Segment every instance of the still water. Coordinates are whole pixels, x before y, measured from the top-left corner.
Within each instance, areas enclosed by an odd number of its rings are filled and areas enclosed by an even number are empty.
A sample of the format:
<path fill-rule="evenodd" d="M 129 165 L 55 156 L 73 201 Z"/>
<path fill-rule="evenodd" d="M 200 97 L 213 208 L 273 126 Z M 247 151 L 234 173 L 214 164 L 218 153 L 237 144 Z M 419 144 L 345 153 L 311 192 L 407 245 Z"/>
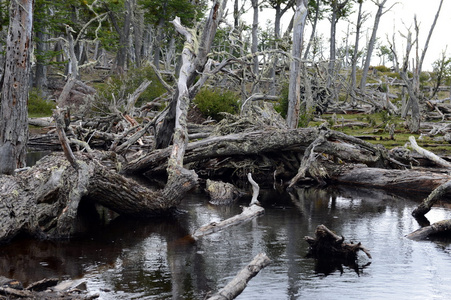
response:
<path fill-rule="evenodd" d="M 409 215 L 419 201 L 368 190 L 309 190 L 299 189 L 292 196 L 266 191 L 260 199 L 266 211 L 264 215 L 246 224 L 224 230 L 193 243 L 187 236 L 201 225 L 227 218 L 240 212 L 239 204 L 226 207 L 210 206 L 204 195 L 195 194 L 187 197 L 180 208 L 186 212 L 177 216 L 148 221 L 115 219 L 106 225 L 93 226 L 88 235 L 67 242 L 32 241 L 22 240 L 0 247 L 0 276 L 22 280 L 25 284 L 45 278 L 55 277 L 85 282 L 89 293 L 100 293 L 100 299 L 203 299 L 209 291 L 216 291 L 225 284 L 258 253 L 264 252 L 274 261 L 249 282 L 248 286 L 238 299 L 451 299 L 451 239 L 415 242 L 403 237 L 421 226 Z M 321 265 L 306 256 L 308 245 L 303 239 L 306 235 L 312 236 L 318 224 L 324 224 L 350 241 L 361 242 L 373 254 L 371 260 L 362 254 L 356 267 Z M 451 208 L 435 207 L 427 216 L 431 223 L 451 217 Z"/>

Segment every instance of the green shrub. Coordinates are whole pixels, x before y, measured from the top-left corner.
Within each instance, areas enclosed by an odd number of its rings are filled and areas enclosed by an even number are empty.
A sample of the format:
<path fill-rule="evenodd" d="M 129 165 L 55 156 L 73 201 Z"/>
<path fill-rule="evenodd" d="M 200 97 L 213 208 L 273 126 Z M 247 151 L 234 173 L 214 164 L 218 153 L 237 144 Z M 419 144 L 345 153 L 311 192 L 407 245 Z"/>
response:
<path fill-rule="evenodd" d="M 56 109 L 56 104 L 53 102 L 42 97 L 41 92 L 37 89 L 34 88 L 29 91 L 28 104 L 28 113 L 30 117 L 40 117 L 51 116 L 52 114 L 52 109 Z"/>
<path fill-rule="evenodd" d="M 399 73 L 395 72 L 389 72 L 384 75 L 387 75 L 387 77 L 395 78 L 397 79 L 401 79 L 401 77 Z"/>
<path fill-rule="evenodd" d="M 289 87 L 288 83 L 284 83 L 280 92 L 280 97 L 278 102 L 274 105 L 274 109 L 285 119 L 288 111 L 288 101 Z"/>
<path fill-rule="evenodd" d="M 206 117 L 210 117 L 218 121 L 223 118 L 218 114 L 221 112 L 225 112 L 233 114 L 237 113 L 239 110 L 239 98 L 235 92 L 231 91 L 224 90 L 217 88 L 216 89 L 210 88 L 202 88 L 199 92 L 195 97 L 193 101 L 197 106 L 201 113 Z"/>
<path fill-rule="evenodd" d="M 151 82 L 150 86 L 141 94 L 136 103 L 137 106 L 141 106 L 144 103 L 149 102 L 160 96 L 166 92 L 166 90 L 160 82 L 151 66 L 146 66 L 144 67 L 131 69 L 127 73 L 119 75 L 113 75 L 106 84 L 102 84 L 97 86 L 98 95 L 95 100 L 94 109 L 97 111 L 108 111 L 111 103 L 115 102 L 117 107 L 121 110 L 121 106 L 125 106 L 128 95 L 133 93 L 145 79 L 150 80 Z"/>
<path fill-rule="evenodd" d="M 373 68 L 377 70 L 377 71 L 385 73 L 386 72 L 390 72 L 390 68 L 387 67 L 383 65 L 379 65 L 381 66 L 376 66 Z"/>

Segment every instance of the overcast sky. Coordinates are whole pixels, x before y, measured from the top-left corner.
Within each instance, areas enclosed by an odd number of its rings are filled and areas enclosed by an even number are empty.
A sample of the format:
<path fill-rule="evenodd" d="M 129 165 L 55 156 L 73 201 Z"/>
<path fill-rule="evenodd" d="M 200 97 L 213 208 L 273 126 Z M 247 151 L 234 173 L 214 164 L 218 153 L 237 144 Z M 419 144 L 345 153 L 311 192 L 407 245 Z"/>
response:
<path fill-rule="evenodd" d="M 420 24 L 420 42 L 419 40 L 420 51 L 424 48 L 425 42 L 439 5 L 440 0 L 388 0 L 386 4 L 386 9 L 397 3 L 392 9 L 383 15 L 381 21 L 378 32 L 379 42 L 388 46 L 386 35 L 391 39 L 395 30 L 398 43 L 397 47 L 400 57 L 404 51 L 405 47 L 404 39 L 400 36 L 398 32 L 407 32 L 406 26 L 411 26 L 412 34 L 414 32 L 413 20 L 415 13 Z M 423 70 L 432 70 L 431 64 L 439 58 L 448 45 L 447 56 L 451 56 L 451 0 L 444 0 L 438 21 L 431 39 L 424 63 Z M 364 28 L 360 45 L 364 45 L 367 42 L 366 37 L 367 28 L 369 36 L 374 23 L 374 17 L 377 10 L 377 6 L 368 0 L 364 4 L 363 10 L 371 14 L 363 26 Z M 346 35 L 348 21 L 340 21 L 339 23 L 337 44 L 340 44 L 340 39 Z M 330 24 L 329 20 L 323 20 L 319 25 L 319 29 L 324 35 L 326 42 L 329 36 Z M 274 13 L 270 10 L 265 10 L 260 15 L 260 26 L 265 27 L 265 18 L 274 19 Z M 284 28 L 289 24 L 290 17 L 285 15 L 282 21 Z M 251 10 L 248 15 L 244 18 L 249 25 L 252 21 Z M 354 24 L 356 21 L 357 17 L 353 15 L 348 18 Z M 233 1 L 229 1 L 229 11 L 233 11 Z M 306 39 L 312 25 L 308 24 L 306 30 Z M 373 65 L 377 65 L 380 62 L 374 59 Z M 354 37 L 351 35 L 351 44 L 354 44 Z M 247 7 L 250 7 L 250 1 L 247 1 Z M 349 30 L 352 32 L 352 25 Z M 354 10 L 358 8 L 356 4 Z"/>

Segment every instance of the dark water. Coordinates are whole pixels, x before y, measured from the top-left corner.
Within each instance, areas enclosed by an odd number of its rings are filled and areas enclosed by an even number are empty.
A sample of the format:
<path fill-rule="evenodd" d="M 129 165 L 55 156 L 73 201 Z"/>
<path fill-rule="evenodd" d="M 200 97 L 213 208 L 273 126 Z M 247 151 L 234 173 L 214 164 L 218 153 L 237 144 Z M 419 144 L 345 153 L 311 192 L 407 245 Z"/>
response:
<path fill-rule="evenodd" d="M 93 228 L 87 236 L 67 242 L 41 242 L 19 241 L 9 245 L 0 247 L 0 275 L 26 282 L 32 282 L 47 277 L 71 278 L 86 282 L 89 292 L 100 293 L 102 299 L 202 299 L 210 291 L 216 291 L 226 283 L 258 253 L 265 252 L 274 261 L 250 281 L 248 286 L 238 299 L 449 299 L 451 295 L 451 240 L 417 241 L 408 240 L 404 236 L 421 226 L 409 215 L 418 202 L 368 190 L 342 190 L 338 192 L 307 190 L 299 190 L 292 198 L 272 192 L 267 194 L 261 200 L 266 210 L 265 215 L 241 226 L 230 228 L 194 243 L 185 237 L 201 225 L 226 218 L 240 212 L 238 205 L 231 207 L 215 207 L 207 204 L 206 198 L 200 195 L 192 195 L 185 200 L 182 208 L 188 212 L 177 217 L 146 221 L 115 219 L 107 225 Z M 373 259 L 359 256 L 358 266 L 350 267 L 346 266 L 320 265 L 315 260 L 305 257 L 308 248 L 303 236 L 313 235 L 318 224 L 324 224 L 348 240 L 359 242 L 370 249 Z M 431 223 L 451 217 L 451 209 L 436 206 L 427 216 Z"/>

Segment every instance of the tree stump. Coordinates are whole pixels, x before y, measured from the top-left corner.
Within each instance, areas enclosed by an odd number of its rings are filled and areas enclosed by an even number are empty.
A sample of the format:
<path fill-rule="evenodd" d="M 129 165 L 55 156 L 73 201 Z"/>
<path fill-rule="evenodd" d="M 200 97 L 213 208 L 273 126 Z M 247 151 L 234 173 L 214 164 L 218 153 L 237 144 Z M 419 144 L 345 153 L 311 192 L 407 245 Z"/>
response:
<path fill-rule="evenodd" d="M 238 199 L 240 193 L 236 187 L 232 184 L 219 181 L 215 181 L 207 179 L 206 184 L 206 190 L 210 197 L 210 201 L 209 202 L 215 205 L 226 205 L 231 203 Z"/>
<path fill-rule="evenodd" d="M 304 238 L 310 246 L 308 256 L 319 259 L 337 260 L 354 261 L 357 259 L 357 252 L 360 250 L 364 252 L 369 258 L 372 258 L 368 250 L 362 246 L 360 242 L 356 244 L 350 243 L 344 243 L 344 236 L 339 236 L 334 233 L 325 226 L 323 225 L 318 225 L 315 232 L 315 238 L 307 236 Z"/>

